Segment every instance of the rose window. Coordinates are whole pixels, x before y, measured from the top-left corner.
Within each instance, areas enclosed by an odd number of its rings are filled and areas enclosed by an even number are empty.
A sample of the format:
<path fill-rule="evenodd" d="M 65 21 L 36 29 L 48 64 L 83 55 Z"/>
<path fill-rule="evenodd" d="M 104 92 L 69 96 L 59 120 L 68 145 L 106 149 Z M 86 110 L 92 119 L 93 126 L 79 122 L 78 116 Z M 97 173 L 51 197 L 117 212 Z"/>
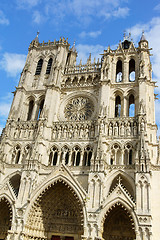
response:
<path fill-rule="evenodd" d="M 88 98 L 84 97 L 76 97 L 78 98 L 71 99 L 66 106 L 64 110 L 65 118 L 67 118 L 69 120 L 81 121 L 90 119 L 94 110 L 94 106 L 92 101 Z"/>

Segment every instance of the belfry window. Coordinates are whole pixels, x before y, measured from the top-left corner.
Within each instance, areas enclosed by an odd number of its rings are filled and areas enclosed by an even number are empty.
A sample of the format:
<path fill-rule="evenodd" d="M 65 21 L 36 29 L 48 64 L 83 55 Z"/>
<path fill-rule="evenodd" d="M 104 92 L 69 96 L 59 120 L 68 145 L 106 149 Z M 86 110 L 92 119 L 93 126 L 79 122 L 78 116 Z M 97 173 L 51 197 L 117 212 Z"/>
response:
<path fill-rule="evenodd" d="M 122 73 L 122 61 L 120 60 L 118 60 L 116 67 L 116 82 L 119 83 L 117 82 L 122 82 L 122 76 L 123 78 Z"/>
<path fill-rule="evenodd" d="M 33 111 L 34 103 L 34 102 L 32 99 L 29 103 L 28 115 L 27 120 L 27 121 L 31 120 Z"/>
<path fill-rule="evenodd" d="M 46 74 L 50 74 L 51 69 L 53 60 L 54 59 L 50 58 L 47 65 Z"/>
<path fill-rule="evenodd" d="M 36 70 L 35 75 L 40 75 L 43 63 L 43 59 L 40 59 L 38 62 Z"/>
<path fill-rule="evenodd" d="M 129 62 L 129 80 L 130 82 L 134 82 L 135 80 L 135 60 L 133 59 L 132 58 Z"/>
<path fill-rule="evenodd" d="M 121 115 L 121 100 L 120 96 L 116 96 L 115 103 L 115 117 L 120 117 Z"/>
<path fill-rule="evenodd" d="M 129 107 L 128 111 L 129 113 L 129 117 L 134 117 L 135 115 L 135 100 L 133 95 L 132 93 L 129 97 Z"/>
<path fill-rule="evenodd" d="M 40 118 L 41 113 L 43 109 L 44 103 L 44 98 L 40 103 L 39 108 L 37 120 Z"/>

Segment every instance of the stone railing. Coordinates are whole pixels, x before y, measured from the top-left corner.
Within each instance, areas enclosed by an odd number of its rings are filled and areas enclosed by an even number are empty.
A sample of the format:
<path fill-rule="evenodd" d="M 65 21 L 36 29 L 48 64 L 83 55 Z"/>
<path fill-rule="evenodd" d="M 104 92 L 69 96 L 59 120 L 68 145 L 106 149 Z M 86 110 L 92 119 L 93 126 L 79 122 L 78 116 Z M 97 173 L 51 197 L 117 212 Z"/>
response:
<path fill-rule="evenodd" d="M 111 118 L 106 121 L 104 121 L 102 120 L 99 125 L 99 132 L 106 135 L 106 136 L 111 137 L 117 138 L 122 137 L 128 138 L 129 137 L 134 137 L 138 135 L 139 133 L 139 126 L 138 121 L 136 118 L 128 117 L 129 118 L 125 117 L 127 118 Z"/>
<path fill-rule="evenodd" d="M 90 63 L 89 65 L 89 63 L 85 65 L 80 64 L 75 66 L 67 66 L 65 70 L 65 73 L 63 74 L 72 74 L 85 73 L 89 73 L 100 72 L 101 70 L 101 64 L 97 62 L 98 63 Z"/>
<path fill-rule="evenodd" d="M 58 140 L 58 142 L 61 138 L 61 140 L 70 139 L 93 139 L 95 136 L 95 122 L 91 121 L 79 122 L 71 122 L 68 121 L 64 122 L 55 122 L 53 123 L 52 132 L 52 140 Z"/>
<path fill-rule="evenodd" d="M 38 126 L 38 122 L 36 121 L 17 121 L 19 122 L 12 121 L 8 121 L 6 125 L 5 132 L 6 133 L 4 133 L 6 137 L 9 137 L 13 139 L 22 139 L 33 140 L 37 132 Z"/>

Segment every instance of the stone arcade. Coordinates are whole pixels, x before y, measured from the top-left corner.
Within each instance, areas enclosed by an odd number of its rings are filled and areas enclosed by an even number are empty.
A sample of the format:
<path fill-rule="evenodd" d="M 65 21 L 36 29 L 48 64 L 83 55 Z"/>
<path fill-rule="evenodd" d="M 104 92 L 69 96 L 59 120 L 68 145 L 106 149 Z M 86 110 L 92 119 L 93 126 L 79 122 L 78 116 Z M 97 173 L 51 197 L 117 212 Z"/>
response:
<path fill-rule="evenodd" d="M 82 239 L 129 240 L 158 240 L 160 235 L 160 168 L 159 143 L 156 136 L 157 128 L 155 121 L 155 97 L 154 92 L 155 84 L 152 80 L 152 67 L 150 61 L 150 49 L 143 33 L 137 48 L 127 36 L 118 46 L 117 50 L 105 49 L 100 60 L 91 62 L 91 55 L 85 64 L 76 65 L 77 52 L 75 46 L 70 47 L 67 39 L 62 38 L 58 41 L 44 43 L 39 43 L 38 36 L 31 42 L 25 66 L 22 72 L 18 87 L 14 93 L 14 98 L 6 125 L 1 137 L 0 160 L 0 239 L 25 240 L 78 240 Z"/>

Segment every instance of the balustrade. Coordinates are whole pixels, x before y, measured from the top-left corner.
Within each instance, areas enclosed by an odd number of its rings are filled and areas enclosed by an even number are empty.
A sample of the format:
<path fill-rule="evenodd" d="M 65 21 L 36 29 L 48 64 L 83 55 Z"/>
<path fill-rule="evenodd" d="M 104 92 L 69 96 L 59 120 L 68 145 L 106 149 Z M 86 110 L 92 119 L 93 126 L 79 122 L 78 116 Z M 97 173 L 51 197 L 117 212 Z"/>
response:
<path fill-rule="evenodd" d="M 96 72 L 100 72 L 101 70 L 101 64 L 97 62 L 97 63 L 88 64 L 84 65 L 80 64 L 75 66 L 67 66 L 65 70 L 65 74 L 69 74 L 84 73 L 89 72 L 91 73 Z"/>
<path fill-rule="evenodd" d="M 8 122 L 6 126 L 5 133 L 6 137 L 8 137 L 16 139 L 32 139 L 34 138 L 37 131 L 38 125 L 37 121 L 20 121 L 16 122 Z"/>
<path fill-rule="evenodd" d="M 134 137 L 138 135 L 139 131 L 139 126 L 138 122 L 136 118 L 124 118 L 119 119 L 113 118 L 112 119 L 108 119 L 108 121 L 101 121 L 99 127 L 99 131 L 103 134 L 104 134 L 109 137 L 119 138 L 120 137 L 126 137 L 124 138 Z"/>
<path fill-rule="evenodd" d="M 88 121 L 86 122 L 76 122 L 78 123 L 67 122 L 53 123 L 52 132 L 52 140 L 61 139 L 93 139 L 95 136 L 95 122 Z"/>

